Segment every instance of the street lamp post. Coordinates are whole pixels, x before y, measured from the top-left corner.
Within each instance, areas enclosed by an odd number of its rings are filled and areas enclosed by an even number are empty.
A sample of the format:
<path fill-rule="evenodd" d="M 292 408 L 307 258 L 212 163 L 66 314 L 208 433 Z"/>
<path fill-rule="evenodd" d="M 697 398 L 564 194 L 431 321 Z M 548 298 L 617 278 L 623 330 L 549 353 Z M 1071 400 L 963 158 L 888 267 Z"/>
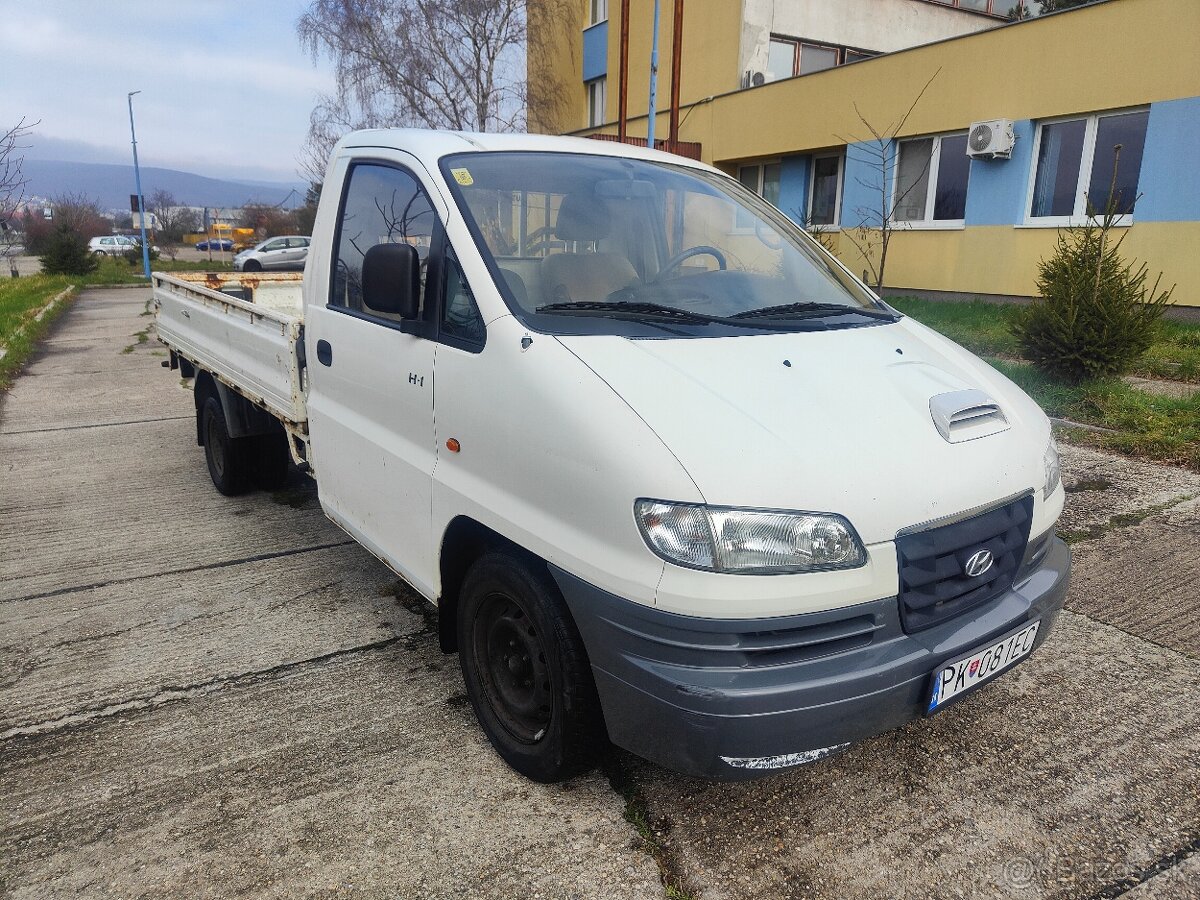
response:
<path fill-rule="evenodd" d="M 649 79 L 649 100 L 647 134 L 647 147 L 652 150 L 655 148 L 656 102 L 658 62 L 658 36 L 660 16 L 660 0 L 654 0 Z"/>
<path fill-rule="evenodd" d="M 143 258 L 144 277 L 149 281 L 151 276 L 149 250 L 145 224 L 145 207 L 140 178 L 140 170 L 138 162 L 137 148 L 132 101 L 133 96 L 141 91 L 128 92 L 127 97 L 128 101 L 135 173 L 135 181 L 137 193 L 142 254 Z"/>

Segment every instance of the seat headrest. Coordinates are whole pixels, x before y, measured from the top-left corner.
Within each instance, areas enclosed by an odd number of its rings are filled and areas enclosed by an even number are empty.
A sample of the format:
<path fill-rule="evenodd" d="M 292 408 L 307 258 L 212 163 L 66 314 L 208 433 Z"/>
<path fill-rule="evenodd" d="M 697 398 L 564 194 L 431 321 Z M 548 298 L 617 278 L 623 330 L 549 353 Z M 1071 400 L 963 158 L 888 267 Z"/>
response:
<path fill-rule="evenodd" d="M 554 229 L 555 234 L 560 240 L 581 241 L 596 241 L 605 238 L 609 233 L 611 226 L 611 218 L 607 206 L 597 198 L 578 193 L 564 195 L 559 209 Z"/>

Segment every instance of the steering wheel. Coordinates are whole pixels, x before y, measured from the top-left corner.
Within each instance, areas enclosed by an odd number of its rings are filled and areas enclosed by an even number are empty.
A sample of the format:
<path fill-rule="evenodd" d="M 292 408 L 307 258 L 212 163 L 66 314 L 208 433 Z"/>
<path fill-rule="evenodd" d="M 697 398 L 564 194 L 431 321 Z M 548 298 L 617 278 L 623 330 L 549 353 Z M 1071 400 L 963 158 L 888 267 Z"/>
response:
<path fill-rule="evenodd" d="M 670 272 L 677 268 L 686 260 L 699 255 L 708 255 L 713 257 L 716 261 L 720 270 L 724 271 L 727 267 L 727 262 L 723 253 L 716 248 L 708 245 L 697 245 L 680 252 L 669 260 L 655 276 L 651 281 L 656 282 L 660 281 Z"/>

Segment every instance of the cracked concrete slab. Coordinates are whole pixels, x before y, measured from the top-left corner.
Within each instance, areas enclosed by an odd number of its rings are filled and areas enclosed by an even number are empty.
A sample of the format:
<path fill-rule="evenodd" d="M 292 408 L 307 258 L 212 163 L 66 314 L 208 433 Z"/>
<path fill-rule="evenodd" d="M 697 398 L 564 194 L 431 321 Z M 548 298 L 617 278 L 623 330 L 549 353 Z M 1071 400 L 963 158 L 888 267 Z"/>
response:
<path fill-rule="evenodd" d="M 320 511 L 312 481 L 295 473 L 286 491 L 229 498 L 215 492 L 206 470 L 203 449 L 196 446 L 193 418 L 68 431 L 0 435 L 0 519 L 7 525 L 0 533 L 0 601 L 104 582 L 348 540 Z"/>
<path fill-rule="evenodd" d="M 515 775 L 490 749 L 462 701 L 455 663 L 439 652 L 433 635 L 408 647 L 394 645 L 296 668 L 285 677 L 239 685 L 198 698 L 52 735 L 8 740 L 0 749 L 0 793 L 5 799 L 0 838 L 0 893 L 15 900 L 77 896 L 143 898 L 344 896 L 402 898 L 655 898 L 662 893 L 654 863 L 632 845 L 620 799 L 597 774 L 560 786 L 535 785 Z"/>
<path fill-rule="evenodd" d="M 194 572 L 140 578 L 91 590 L 25 602 L 0 604 L 0 738 L 13 731 L 50 728 L 139 703 L 168 690 L 187 693 L 188 689 L 416 632 L 424 621 L 410 610 L 423 601 L 363 549 L 351 544 Z"/>
<path fill-rule="evenodd" d="M 1193 504 L 1173 510 L 1169 516 L 1157 515 L 1136 526 L 1113 529 L 1093 540 L 1081 541 L 1075 545 L 1075 568 L 1068 603 L 1069 608 L 1163 646 L 1200 659 L 1200 506 Z"/>
<path fill-rule="evenodd" d="M 1186 502 L 1191 498 L 1200 498 L 1200 473 L 1102 452 L 1059 442 L 1064 484 L 1068 493 L 1066 508 L 1058 524 L 1058 532 L 1068 534 L 1081 534 L 1095 529 L 1105 530 L 1112 526 L 1114 517 L 1139 516 L 1152 511 Z"/>

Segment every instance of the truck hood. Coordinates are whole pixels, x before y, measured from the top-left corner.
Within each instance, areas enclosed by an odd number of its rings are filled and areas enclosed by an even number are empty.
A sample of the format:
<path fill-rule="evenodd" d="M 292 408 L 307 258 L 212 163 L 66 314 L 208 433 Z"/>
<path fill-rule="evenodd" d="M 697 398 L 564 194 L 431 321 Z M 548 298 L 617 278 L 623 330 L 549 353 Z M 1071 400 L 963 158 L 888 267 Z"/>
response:
<path fill-rule="evenodd" d="M 565 336 L 558 339 L 617 392 L 677 456 L 708 504 L 841 513 L 849 519 L 867 544 L 892 540 L 899 530 L 991 504 L 1042 485 L 1043 457 L 1050 430 L 1046 416 L 1022 391 L 992 368 L 939 335 L 907 318 L 891 324 L 830 331 L 683 339 L 632 339 L 615 336 Z M 949 394 L 953 400 L 974 389 L 997 404 L 1008 424 L 944 437 L 931 410 L 930 399 Z M 945 402 L 937 401 L 944 429 Z"/>

